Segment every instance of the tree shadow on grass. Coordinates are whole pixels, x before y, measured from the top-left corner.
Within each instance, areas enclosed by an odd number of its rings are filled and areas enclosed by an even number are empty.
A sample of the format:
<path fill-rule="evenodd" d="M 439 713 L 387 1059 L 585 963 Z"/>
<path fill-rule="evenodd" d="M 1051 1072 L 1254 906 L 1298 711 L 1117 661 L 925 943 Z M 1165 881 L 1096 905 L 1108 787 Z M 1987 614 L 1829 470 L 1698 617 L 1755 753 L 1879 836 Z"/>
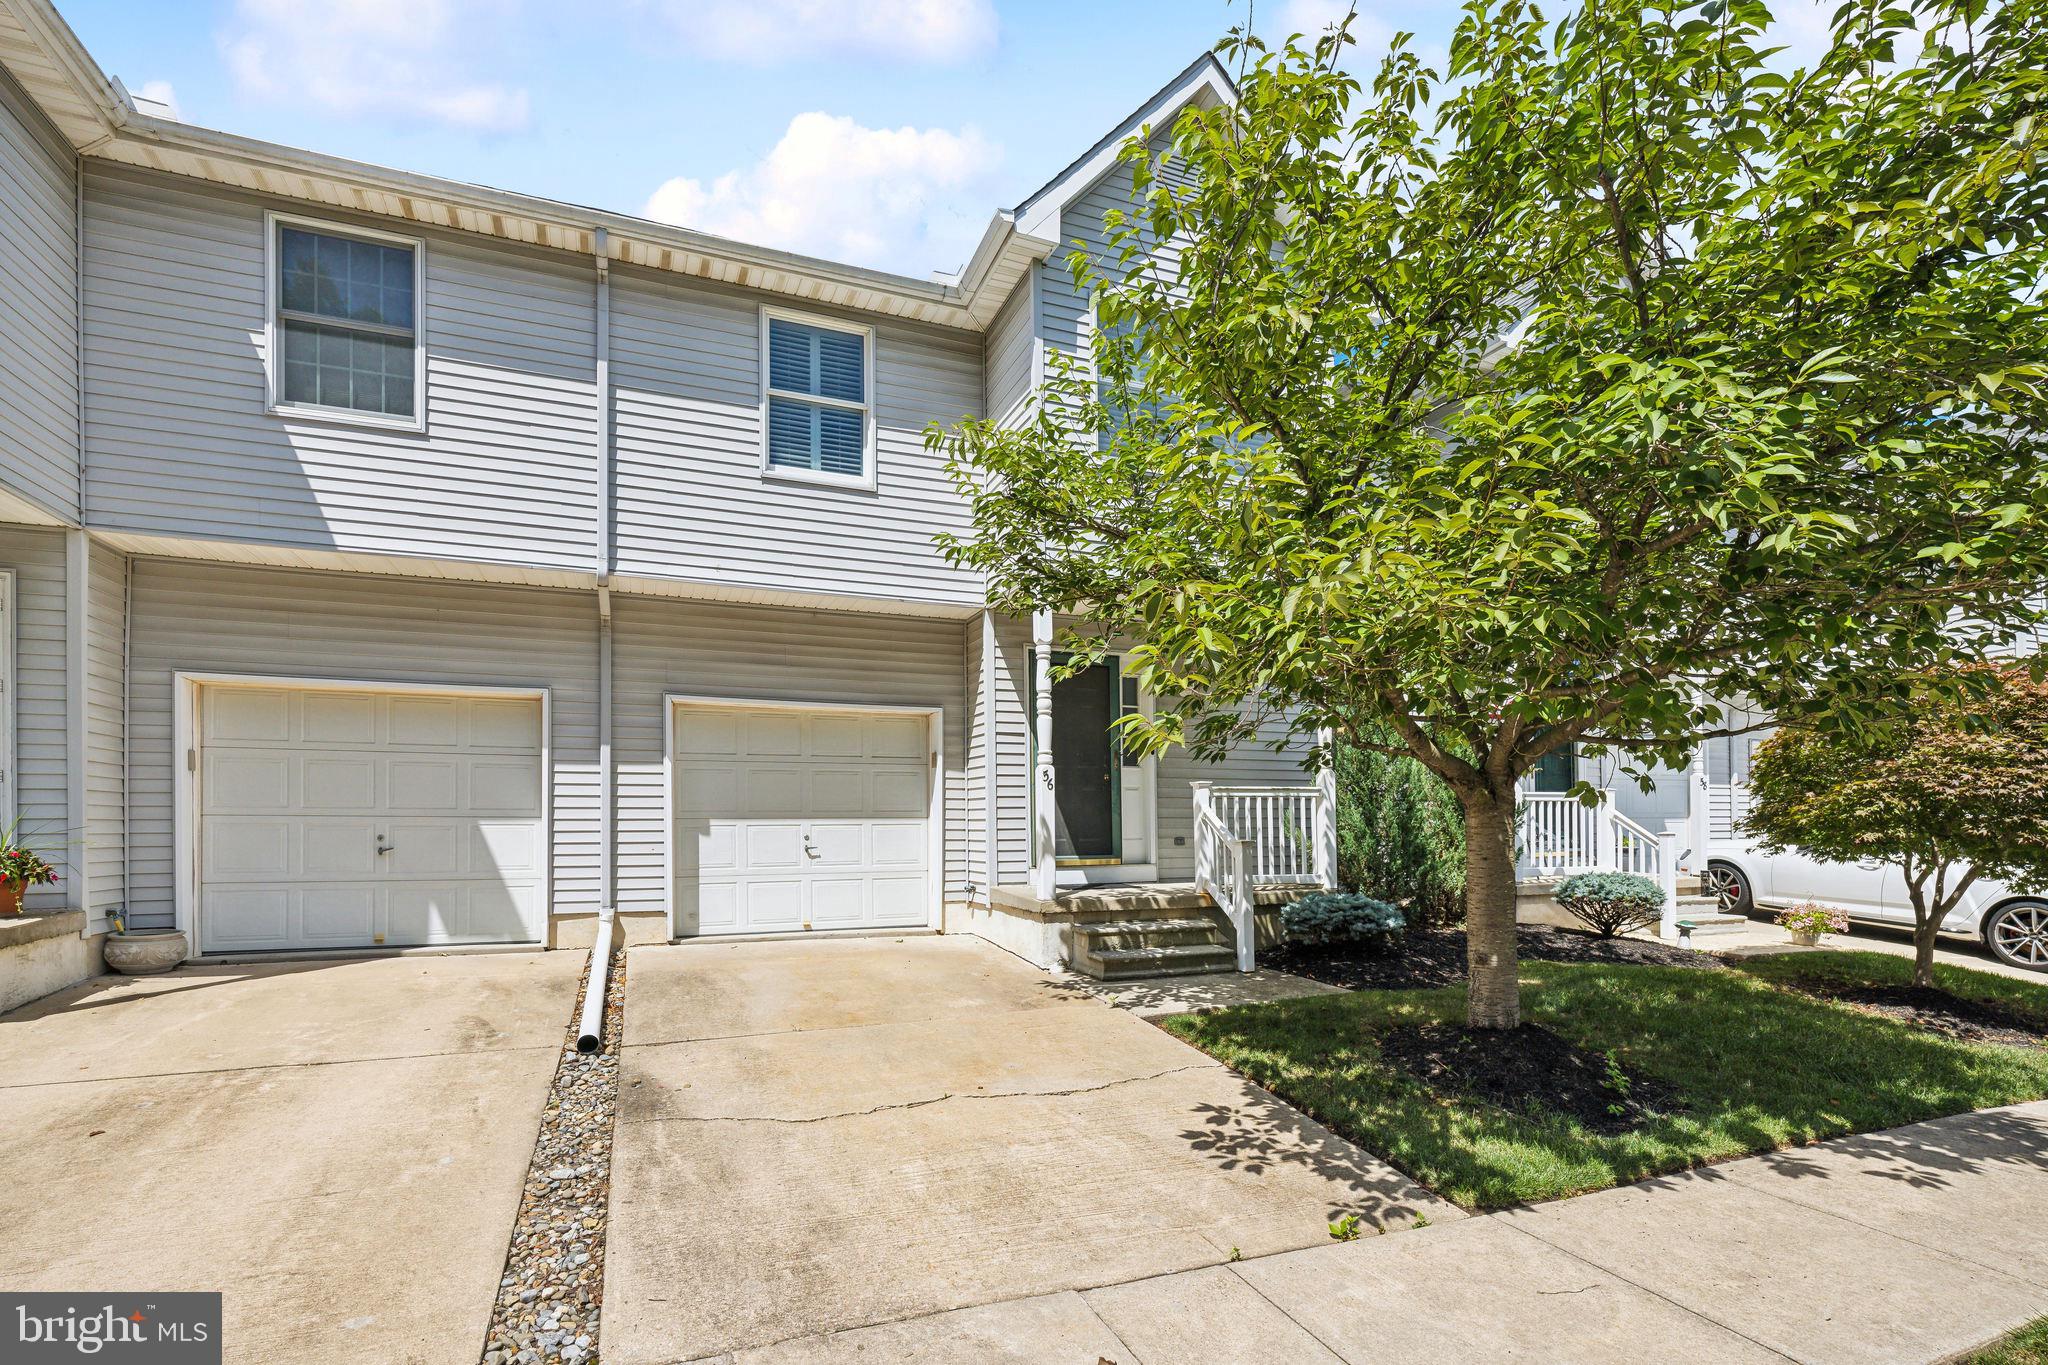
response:
<path fill-rule="evenodd" d="M 1527 964 L 1527 1016 L 1672 1088 L 1677 1104 L 1629 1132 L 1601 1137 L 1559 1116 L 1512 1113 L 1458 1095 L 1438 1093 L 1380 1061 L 1376 1039 L 1386 1028 L 1424 1018 L 1457 1019 L 1463 1010 L 1463 990 L 1348 995 L 1259 1006 L 1175 1022 L 1172 1029 L 1418 1179 L 1467 1207 L 1497 1207 L 1583 1192 L 1735 1157 L 1866 1132 L 1874 1166 L 1896 1179 L 1933 1180 L 1995 1160 L 2041 1162 L 2048 1134 L 2023 1118 L 1979 1115 L 1986 1141 L 1951 1123 L 1959 1138 L 1952 1150 L 1925 1128 L 1888 1142 L 1876 1131 L 2048 1095 L 2048 1057 L 2041 1050 L 1958 1043 L 1825 1002 L 1769 988 L 1738 973 Z"/>

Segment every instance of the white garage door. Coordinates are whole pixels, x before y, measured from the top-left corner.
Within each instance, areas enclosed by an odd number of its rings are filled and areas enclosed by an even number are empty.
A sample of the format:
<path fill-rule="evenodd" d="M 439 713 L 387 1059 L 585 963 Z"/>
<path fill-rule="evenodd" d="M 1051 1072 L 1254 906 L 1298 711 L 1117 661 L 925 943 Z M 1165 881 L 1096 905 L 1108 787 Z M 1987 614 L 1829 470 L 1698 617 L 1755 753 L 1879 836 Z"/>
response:
<path fill-rule="evenodd" d="M 545 871 L 540 701 L 530 698 L 209 685 L 200 690 L 200 925 L 203 951 L 537 941 L 543 935 Z"/>
<path fill-rule="evenodd" d="M 710 934 L 772 933 L 817 929 L 921 926 L 930 923 L 929 795 L 932 769 L 926 716 L 917 715 L 722 707 L 678 704 L 673 722 L 678 932 Z"/>

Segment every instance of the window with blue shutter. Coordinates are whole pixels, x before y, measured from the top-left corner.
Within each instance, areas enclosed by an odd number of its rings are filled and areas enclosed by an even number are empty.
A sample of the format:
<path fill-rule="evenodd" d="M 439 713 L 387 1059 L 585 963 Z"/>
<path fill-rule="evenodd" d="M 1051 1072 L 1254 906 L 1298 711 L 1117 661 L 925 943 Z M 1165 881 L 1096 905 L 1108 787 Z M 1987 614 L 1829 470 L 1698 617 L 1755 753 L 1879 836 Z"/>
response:
<path fill-rule="evenodd" d="M 868 333 L 795 320 L 771 314 L 767 316 L 766 463 L 770 470 L 805 472 L 851 481 L 868 482 Z"/>

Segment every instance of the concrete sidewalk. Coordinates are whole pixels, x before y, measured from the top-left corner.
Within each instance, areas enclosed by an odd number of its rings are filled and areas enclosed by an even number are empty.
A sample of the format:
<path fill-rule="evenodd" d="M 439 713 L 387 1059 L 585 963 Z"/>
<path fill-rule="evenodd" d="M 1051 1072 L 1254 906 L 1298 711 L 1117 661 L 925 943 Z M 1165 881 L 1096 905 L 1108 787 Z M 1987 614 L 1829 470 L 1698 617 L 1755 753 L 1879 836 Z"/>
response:
<path fill-rule="evenodd" d="M 1177 1365 L 1181 1362 L 1549 1361 L 1932 1362 L 1975 1348 L 2048 1310 L 2048 1102 L 1956 1117 L 1740 1161 L 1547 1205 L 1077 1292 L 1042 1295 L 778 1344 L 724 1358 L 740 1365 L 867 1361 Z"/>

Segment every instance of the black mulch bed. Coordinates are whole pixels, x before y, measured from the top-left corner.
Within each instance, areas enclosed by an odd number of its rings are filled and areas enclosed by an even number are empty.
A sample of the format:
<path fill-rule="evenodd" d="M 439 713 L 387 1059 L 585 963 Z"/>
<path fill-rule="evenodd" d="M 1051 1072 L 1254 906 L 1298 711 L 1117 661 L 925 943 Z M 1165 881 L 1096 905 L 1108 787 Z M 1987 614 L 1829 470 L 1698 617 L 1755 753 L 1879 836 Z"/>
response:
<path fill-rule="evenodd" d="M 1796 979 L 1792 984 L 1806 993 L 1856 1007 L 1961 1041 L 2040 1046 L 2048 1045 L 2048 1019 L 1994 1003 L 1966 999 L 1938 989 L 1903 985 L 1850 985 L 1815 979 Z"/>
<path fill-rule="evenodd" d="M 1654 1115 L 1677 1108 L 1675 1093 L 1658 1083 L 1623 1073 L 1619 1083 L 1605 1056 L 1582 1049 L 1542 1026 L 1526 1023 L 1510 1033 L 1439 1023 L 1394 1028 L 1380 1037 L 1381 1057 L 1416 1077 L 1438 1094 L 1453 1093 L 1528 1115 L 1556 1114 L 1575 1121 L 1591 1132 L 1610 1135 L 1631 1131 Z"/>
<path fill-rule="evenodd" d="M 1462 982 L 1466 976 L 1467 937 L 1462 929 L 1422 929 L 1408 933 L 1404 951 L 1378 952 L 1362 947 L 1314 948 L 1293 945 L 1259 953 L 1259 964 L 1343 988 L 1375 990 L 1432 989 Z M 1608 963 L 1714 969 L 1725 965 L 1715 956 L 1654 941 L 1628 938 L 1603 939 L 1584 931 L 1540 926 L 1518 927 L 1518 950 L 1523 959 L 1567 962 Z"/>

